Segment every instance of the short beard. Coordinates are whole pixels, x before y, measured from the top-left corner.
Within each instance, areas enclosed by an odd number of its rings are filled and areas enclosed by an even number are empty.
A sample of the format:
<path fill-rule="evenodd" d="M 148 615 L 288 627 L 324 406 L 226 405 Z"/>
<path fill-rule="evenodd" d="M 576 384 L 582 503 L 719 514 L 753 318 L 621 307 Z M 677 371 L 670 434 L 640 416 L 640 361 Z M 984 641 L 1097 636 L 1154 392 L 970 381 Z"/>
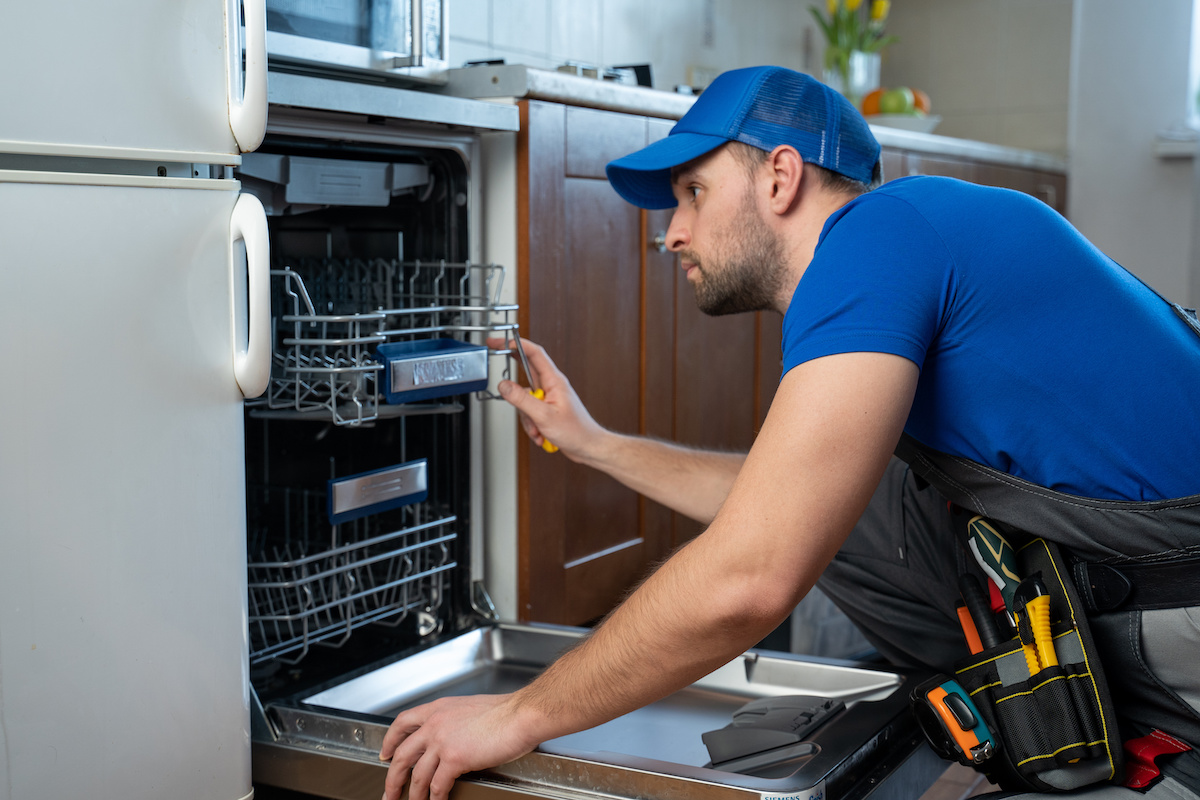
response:
<path fill-rule="evenodd" d="M 703 279 L 694 285 L 698 309 L 707 315 L 714 316 L 773 309 L 783 282 L 783 249 L 779 239 L 754 211 L 751 199 L 747 197 L 729 230 L 724 232 L 722 238 L 736 250 L 727 256 L 715 255 L 710 261 L 717 267 L 710 273 L 695 254 L 685 250 L 682 254 L 685 260 L 695 263 Z"/>

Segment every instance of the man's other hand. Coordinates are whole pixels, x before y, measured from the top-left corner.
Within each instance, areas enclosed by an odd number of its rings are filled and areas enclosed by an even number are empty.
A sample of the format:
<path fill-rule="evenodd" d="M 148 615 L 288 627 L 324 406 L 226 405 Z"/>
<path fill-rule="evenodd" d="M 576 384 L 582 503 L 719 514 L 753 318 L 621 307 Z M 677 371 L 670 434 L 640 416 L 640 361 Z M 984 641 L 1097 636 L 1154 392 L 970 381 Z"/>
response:
<path fill-rule="evenodd" d="M 379 759 L 391 762 L 386 779 L 384 800 L 398 800 L 405 784 L 409 783 L 409 800 L 446 800 L 455 780 L 462 774 L 507 763 L 533 750 L 538 743 L 522 730 L 521 719 L 511 695 L 481 695 L 461 697 L 447 697 L 404 711 L 395 718 L 384 737 Z"/>

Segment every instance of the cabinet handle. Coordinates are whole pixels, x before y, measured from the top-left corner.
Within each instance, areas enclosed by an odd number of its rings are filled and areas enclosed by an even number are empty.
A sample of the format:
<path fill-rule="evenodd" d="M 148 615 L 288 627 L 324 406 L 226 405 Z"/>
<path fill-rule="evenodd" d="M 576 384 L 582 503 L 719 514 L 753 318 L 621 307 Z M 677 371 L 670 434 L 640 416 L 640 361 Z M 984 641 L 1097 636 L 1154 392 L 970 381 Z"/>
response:
<path fill-rule="evenodd" d="M 659 253 L 663 253 L 667 252 L 666 235 L 666 230 L 662 230 L 657 232 L 650 243 Z"/>
<path fill-rule="evenodd" d="M 1039 183 L 1037 186 L 1037 194 L 1045 203 L 1053 208 L 1057 208 L 1057 196 L 1056 185 L 1049 183 Z"/>

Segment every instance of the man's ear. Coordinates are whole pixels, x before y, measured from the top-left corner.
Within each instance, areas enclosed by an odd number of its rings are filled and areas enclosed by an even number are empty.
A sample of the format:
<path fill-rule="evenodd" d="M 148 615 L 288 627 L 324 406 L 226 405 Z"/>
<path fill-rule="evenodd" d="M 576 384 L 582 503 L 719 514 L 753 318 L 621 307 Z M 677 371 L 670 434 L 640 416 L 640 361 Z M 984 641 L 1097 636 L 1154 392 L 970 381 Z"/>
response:
<path fill-rule="evenodd" d="M 793 207 L 798 200 L 804 175 L 804 162 L 796 149 L 788 145 L 779 145 L 769 155 L 767 161 L 772 182 L 769 205 L 772 211 L 777 214 L 783 214 Z"/>

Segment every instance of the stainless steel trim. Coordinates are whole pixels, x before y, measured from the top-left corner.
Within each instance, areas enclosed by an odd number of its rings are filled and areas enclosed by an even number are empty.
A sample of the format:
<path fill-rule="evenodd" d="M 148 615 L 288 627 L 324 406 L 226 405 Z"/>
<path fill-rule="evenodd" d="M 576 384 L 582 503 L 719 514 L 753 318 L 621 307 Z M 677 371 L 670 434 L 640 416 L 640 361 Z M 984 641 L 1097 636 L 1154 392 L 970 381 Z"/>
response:
<path fill-rule="evenodd" d="M 404 465 L 367 475 L 333 482 L 331 489 L 331 508 L 334 515 L 352 511 L 407 495 L 427 491 L 427 464 L 423 461 L 418 463 Z"/>
<path fill-rule="evenodd" d="M 519 127 L 519 110 L 514 106 L 485 102 L 440 94 L 391 87 L 272 71 L 268 83 L 268 99 L 270 104 L 383 117 L 416 122 L 452 125 L 483 131 L 517 131 Z"/>
<path fill-rule="evenodd" d="M 307 65 L 318 68 L 347 70 L 400 77 L 412 81 L 427 84 L 445 84 L 448 63 L 441 59 L 433 59 L 335 42 L 309 37 L 267 30 L 266 37 L 269 66 L 284 62 Z"/>

